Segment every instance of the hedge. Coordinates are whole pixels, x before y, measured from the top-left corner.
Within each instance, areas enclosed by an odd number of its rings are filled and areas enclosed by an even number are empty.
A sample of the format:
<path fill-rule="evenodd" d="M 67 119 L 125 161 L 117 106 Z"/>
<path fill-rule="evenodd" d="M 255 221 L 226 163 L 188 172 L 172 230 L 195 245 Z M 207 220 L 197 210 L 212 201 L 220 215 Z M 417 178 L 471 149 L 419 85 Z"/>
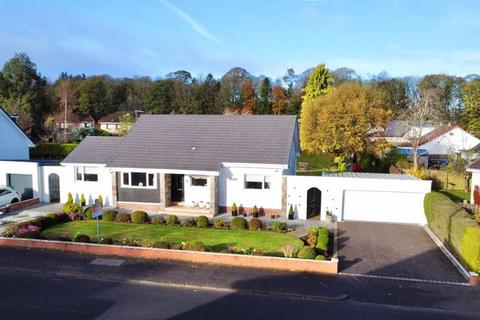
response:
<path fill-rule="evenodd" d="M 464 209 L 457 205 L 447 196 L 436 192 L 431 192 L 426 195 L 424 203 L 426 217 L 430 228 L 443 243 L 466 265 L 473 271 L 480 272 L 480 225 L 472 219 L 472 218 Z"/>
<path fill-rule="evenodd" d="M 34 148 L 30 150 L 30 157 L 33 159 L 47 159 L 62 160 L 72 152 L 76 148 L 77 144 L 71 144 L 49 143 L 38 143 Z"/>

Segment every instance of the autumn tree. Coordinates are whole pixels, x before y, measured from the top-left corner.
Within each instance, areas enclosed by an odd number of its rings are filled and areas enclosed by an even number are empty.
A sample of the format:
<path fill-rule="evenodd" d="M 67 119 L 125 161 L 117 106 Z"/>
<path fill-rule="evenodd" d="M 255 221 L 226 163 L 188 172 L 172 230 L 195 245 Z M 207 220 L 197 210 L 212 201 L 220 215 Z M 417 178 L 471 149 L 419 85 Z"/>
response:
<path fill-rule="evenodd" d="M 219 95 L 219 101 L 223 108 L 229 110 L 235 111 L 239 110 L 243 108 L 242 91 L 244 84 L 252 79 L 252 76 L 244 68 L 236 67 L 231 69 L 221 77 L 221 89 Z"/>
<path fill-rule="evenodd" d="M 282 114 L 284 113 L 287 106 L 288 101 L 287 98 L 287 91 L 281 86 L 276 85 L 278 86 L 273 87 L 272 92 L 272 113 L 277 115 Z"/>
<path fill-rule="evenodd" d="M 480 136 L 480 80 L 475 80 L 468 82 L 463 85 L 463 96 L 465 107 L 464 116 L 463 116 L 466 127 L 469 132 L 476 136 Z"/>
<path fill-rule="evenodd" d="M 304 101 L 312 101 L 318 97 L 329 92 L 332 88 L 333 78 L 332 74 L 329 71 L 324 64 L 320 64 L 314 69 L 309 78 L 306 86 L 304 90 L 305 93 L 303 97 Z"/>
<path fill-rule="evenodd" d="M 266 77 L 266 78 L 263 79 L 260 89 L 259 96 L 257 104 L 257 114 L 271 114 L 272 112 L 272 89 L 270 79 Z"/>
<path fill-rule="evenodd" d="M 309 112 L 302 115 L 300 128 L 302 149 L 311 152 L 333 152 L 347 159 L 351 159 L 356 155 L 367 153 L 379 154 L 383 151 L 371 137 L 372 131 L 377 128 L 385 127 L 391 113 L 385 110 L 382 105 L 383 97 L 377 92 L 358 82 L 345 82 L 337 87 L 336 89 L 307 102 Z M 313 127 L 303 126 L 304 122 Z"/>
<path fill-rule="evenodd" d="M 408 107 L 409 99 L 408 92 L 408 88 L 407 84 L 405 80 L 397 79 L 389 79 L 385 80 L 374 81 L 369 84 L 375 90 L 379 90 L 382 95 L 383 93 L 384 101 L 384 107 L 392 112 L 396 116 L 401 115 Z"/>
<path fill-rule="evenodd" d="M 256 105 L 256 95 L 254 87 L 253 89 L 252 81 L 248 81 L 243 84 L 241 95 L 241 99 L 243 103 L 243 105 L 241 113 L 244 114 L 251 114 L 255 113 Z"/>

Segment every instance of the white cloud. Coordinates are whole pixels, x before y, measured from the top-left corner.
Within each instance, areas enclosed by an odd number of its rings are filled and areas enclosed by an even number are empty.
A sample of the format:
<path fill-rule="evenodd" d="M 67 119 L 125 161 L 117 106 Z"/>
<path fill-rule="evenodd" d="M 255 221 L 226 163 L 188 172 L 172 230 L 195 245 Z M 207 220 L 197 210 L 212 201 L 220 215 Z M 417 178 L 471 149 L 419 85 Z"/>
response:
<path fill-rule="evenodd" d="M 206 38 L 221 44 L 221 41 L 216 37 L 209 33 L 203 25 L 202 25 L 191 16 L 189 14 L 170 3 L 168 0 L 159 0 L 160 3 L 170 10 L 181 19 L 185 22 L 195 31 L 199 34 Z"/>

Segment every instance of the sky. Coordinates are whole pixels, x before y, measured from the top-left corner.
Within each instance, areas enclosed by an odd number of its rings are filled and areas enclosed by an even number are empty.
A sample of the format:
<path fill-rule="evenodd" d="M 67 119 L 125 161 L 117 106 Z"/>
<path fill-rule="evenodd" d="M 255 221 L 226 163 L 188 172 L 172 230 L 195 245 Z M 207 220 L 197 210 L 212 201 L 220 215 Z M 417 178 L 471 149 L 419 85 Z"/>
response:
<path fill-rule="evenodd" d="M 256 75 L 279 77 L 290 67 L 298 73 L 323 62 L 328 68 L 351 67 L 364 77 L 385 71 L 392 76 L 422 75 L 430 73 L 444 73 L 462 76 L 480 72 L 480 1 L 444 0 L 196 0 L 61 0 L 0 0 L 0 65 L 19 52 L 26 52 L 36 64 L 41 74 L 55 80 L 62 71 L 74 74 L 108 74 L 114 77 L 148 76 L 157 78 L 176 70 L 187 70 L 196 76 L 211 73 L 218 77 L 233 67 L 239 66 Z"/>

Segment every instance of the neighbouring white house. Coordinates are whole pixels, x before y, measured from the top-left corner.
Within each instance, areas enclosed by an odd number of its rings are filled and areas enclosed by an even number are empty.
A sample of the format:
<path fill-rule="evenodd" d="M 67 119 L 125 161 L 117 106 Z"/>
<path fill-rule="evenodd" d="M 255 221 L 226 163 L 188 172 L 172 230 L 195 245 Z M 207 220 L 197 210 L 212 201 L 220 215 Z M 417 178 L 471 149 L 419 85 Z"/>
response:
<path fill-rule="evenodd" d="M 473 204 L 480 204 L 479 202 L 475 203 L 475 193 L 477 193 L 479 197 L 478 198 L 480 201 L 480 160 L 476 160 L 467 166 L 466 170 L 472 174 L 471 183 L 471 196 L 470 203 Z"/>
<path fill-rule="evenodd" d="M 15 118 L 10 116 L 4 109 L 0 107 L 0 160 L 29 160 L 29 149 L 35 146 L 31 140 L 18 125 Z"/>
<path fill-rule="evenodd" d="M 99 129 L 106 131 L 112 134 L 113 135 L 119 135 L 122 127 L 121 120 L 122 115 L 126 113 L 124 112 L 118 111 L 116 112 L 115 112 L 105 116 L 98 120 L 98 123 Z"/>
<path fill-rule="evenodd" d="M 83 194 L 90 205 L 101 195 L 106 206 L 133 210 L 138 209 L 153 213 L 198 214 L 212 215 L 229 212 L 234 202 L 240 210 L 251 212 L 256 205 L 262 214 L 287 216 L 289 208 L 293 208 L 295 219 L 324 219 L 328 210 L 339 220 L 383 221 L 389 222 L 425 223 L 423 208 L 423 196 L 430 191 L 431 182 L 401 175 L 377 174 L 332 174 L 325 176 L 296 176 L 296 163 L 300 152 L 297 120 L 295 116 L 231 115 L 141 115 L 126 137 L 88 137 L 81 142 L 78 147 L 57 166 L 30 165 L 26 170 L 12 162 L 7 165 L 18 170 L 30 171 L 33 177 L 34 193 L 44 201 L 52 201 L 49 181 L 58 182 L 60 202 L 65 202 L 70 191 L 77 202 Z M 6 165 L 0 161 L 0 180 Z"/>

